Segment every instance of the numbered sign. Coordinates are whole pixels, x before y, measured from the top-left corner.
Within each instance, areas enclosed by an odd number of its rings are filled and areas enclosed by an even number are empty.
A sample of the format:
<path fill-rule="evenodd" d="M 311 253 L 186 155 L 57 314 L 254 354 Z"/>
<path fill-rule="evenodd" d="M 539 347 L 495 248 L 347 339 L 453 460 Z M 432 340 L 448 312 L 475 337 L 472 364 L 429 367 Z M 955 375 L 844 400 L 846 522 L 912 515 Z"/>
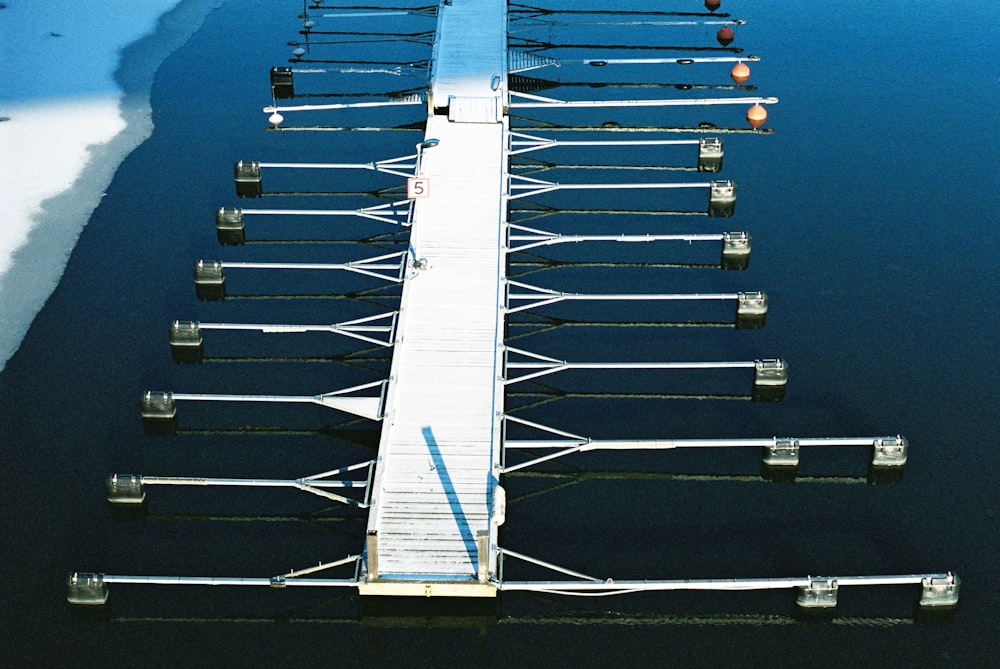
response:
<path fill-rule="evenodd" d="M 407 180 L 407 198 L 410 199 L 420 198 L 429 196 L 429 178 L 421 177 L 409 177 Z"/>

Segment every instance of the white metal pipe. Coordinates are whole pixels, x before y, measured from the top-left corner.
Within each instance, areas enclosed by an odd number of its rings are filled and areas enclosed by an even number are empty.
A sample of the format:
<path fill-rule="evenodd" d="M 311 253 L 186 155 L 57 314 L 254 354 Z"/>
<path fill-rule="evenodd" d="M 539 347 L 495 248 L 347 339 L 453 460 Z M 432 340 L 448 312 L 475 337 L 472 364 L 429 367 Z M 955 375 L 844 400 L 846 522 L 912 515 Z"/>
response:
<path fill-rule="evenodd" d="M 518 553 L 508 549 L 500 548 L 499 550 L 502 557 L 509 556 L 571 576 L 583 579 L 589 582 L 601 582 L 595 577 L 571 570 L 534 558 Z"/>
<path fill-rule="evenodd" d="M 582 26 L 705 26 L 723 25 L 738 26 L 745 25 L 745 20 L 739 19 L 720 19 L 699 21 L 695 20 L 676 20 L 672 21 L 651 19 L 645 20 L 599 21 L 555 21 L 548 18 L 542 18 L 536 16 L 516 17 L 514 20 L 531 20 L 538 21 L 539 25 L 531 26 L 524 26 L 519 32 L 526 32 L 534 28 L 547 28 L 551 26 L 575 27 Z M 645 14 L 645 12 L 628 12 L 629 15 Z M 595 12 L 580 12 L 584 13 L 597 13 Z"/>
<path fill-rule="evenodd" d="M 330 325 L 306 325 L 284 324 L 238 324 L 216 323 L 199 323 L 200 329 L 259 331 L 266 333 L 338 332 L 342 330 L 373 332 L 386 332 L 391 331 L 391 326 L 352 326 L 348 328 L 338 324 Z"/>
<path fill-rule="evenodd" d="M 501 473 L 508 474 L 523 469 L 579 452 L 583 451 L 583 444 L 581 444 L 558 451 L 524 462 L 509 466 L 505 465 L 501 467 Z M 504 442 L 504 448 L 513 447 L 511 442 Z M 521 442 L 526 443 L 530 446 L 530 442 Z"/>
<path fill-rule="evenodd" d="M 223 268 L 232 269 L 292 269 L 315 270 L 336 270 L 363 267 L 367 269 L 380 270 L 398 269 L 398 265 L 371 264 L 367 261 L 362 261 L 343 263 L 294 263 L 240 262 L 224 262 L 220 263 Z"/>
<path fill-rule="evenodd" d="M 317 403 L 322 404 L 322 396 L 318 395 L 314 396 L 256 395 L 216 394 L 178 393 L 172 393 L 173 399 L 184 401 L 215 401 L 238 402 L 266 402 L 293 403 Z"/>
<path fill-rule="evenodd" d="M 610 189 L 671 189 L 694 188 L 708 188 L 712 186 L 711 182 L 671 183 L 591 183 L 565 184 L 553 182 L 543 182 L 519 184 L 512 181 L 509 188 L 523 190 L 544 186 L 551 190 Z"/>
<path fill-rule="evenodd" d="M 541 138 L 518 133 L 511 133 L 510 149 L 507 155 L 516 155 L 538 150 L 560 146 L 662 146 L 699 144 L 699 140 L 584 140 L 563 141 L 545 138 Z"/>
<path fill-rule="evenodd" d="M 309 403 L 335 409 L 374 420 L 382 420 L 381 409 L 382 396 L 356 396 L 351 393 L 378 387 L 384 392 L 387 381 L 382 380 L 322 394 L 309 396 L 215 394 L 183 393 L 169 393 L 172 400 L 246 402 Z"/>
<path fill-rule="evenodd" d="M 503 448 L 540 449 L 559 449 L 543 456 L 501 468 L 504 474 L 536 466 L 541 463 L 578 453 L 603 450 L 667 450 L 687 448 L 703 448 L 744 447 L 767 448 L 777 447 L 779 440 L 776 436 L 769 439 L 685 439 L 678 440 L 664 439 L 636 440 L 593 440 L 585 438 L 575 438 L 559 440 L 506 440 Z M 824 438 L 802 439 L 788 438 L 801 447 L 836 446 L 857 446 L 872 447 L 884 437 L 863 437 L 861 438 Z"/>
<path fill-rule="evenodd" d="M 295 210 L 243 209 L 241 210 L 244 215 L 293 215 L 316 216 L 335 216 L 358 215 L 370 214 L 382 210 L 388 207 L 368 207 L 352 210 Z M 408 211 L 398 211 L 392 210 L 381 214 L 382 215 L 394 214 L 406 216 Z M 396 206 L 408 207 L 409 201 L 405 201 Z"/>
<path fill-rule="evenodd" d="M 597 592 L 617 592 L 690 590 L 742 591 L 780 589 L 809 586 L 813 581 L 812 577 L 791 578 L 721 579 L 636 580 L 616 581 L 611 580 L 547 581 L 499 581 L 496 586 L 502 591 Z M 248 577 L 146 576 L 102 574 L 101 579 L 106 584 L 232 586 L 276 586 L 276 581 L 270 578 Z M 925 579 L 948 579 L 951 573 L 935 573 L 871 576 L 823 577 L 835 580 L 840 587 L 863 586 L 912 585 L 922 584 Z M 356 587 L 359 581 L 353 578 L 343 579 L 310 579 L 288 578 L 279 582 L 284 586 L 323 587 Z M 522 557 L 503 548 L 504 555 Z M 529 560 L 537 564 L 548 566 L 544 561 Z M 559 571 L 574 572 L 555 567 Z"/>
<path fill-rule="evenodd" d="M 301 481 L 296 481 L 293 487 L 306 492 L 320 496 L 335 501 L 359 508 L 367 508 L 367 502 L 361 502 L 357 500 L 332 493 L 321 488 Z M 365 487 L 367 489 L 367 483 Z"/>
<path fill-rule="evenodd" d="M 527 183 L 515 183 L 514 178 L 526 180 L 526 177 L 512 177 L 508 185 L 508 199 L 513 200 L 559 190 L 591 190 L 618 189 L 622 190 L 631 189 L 671 189 L 694 188 L 711 188 L 711 183 L 643 183 L 593 184 L 564 184 L 535 180 L 531 180 Z M 514 190 L 524 191 L 514 194 Z"/>
<path fill-rule="evenodd" d="M 752 361 L 734 362 L 681 362 L 625 363 L 571 363 L 563 361 L 555 362 L 508 362 L 506 366 L 510 369 L 534 369 L 538 371 L 529 372 L 513 378 L 504 379 L 504 385 L 509 385 L 571 369 L 710 369 L 755 368 L 756 363 Z"/>
<path fill-rule="evenodd" d="M 344 263 L 276 263 L 252 262 L 219 262 L 221 268 L 248 269 L 288 269 L 311 270 L 337 270 L 348 271 L 392 282 L 402 282 L 406 265 L 405 259 L 407 252 L 397 252 L 376 257 Z M 396 264 L 381 264 L 381 260 L 398 259 Z M 395 274 L 384 274 L 391 271 Z"/>
<path fill-rule="evenodd" d="M 263 168 L 290 168 L 313 169 L 358 169 L 377 170 L 377 163 L 356 163 L 352 164 L 340 163 L 269 163 L 261 162 L 257 164 Z"/>
<path fill-rule="evenodd" d="M 353 555 L 339 560 L 327 563 L 321 563 L 315 566 L 291 571 L 283 575 L 284 579 L 295 578 L 304 575 L 337 567 L 345 564 L 356 563 L 360 560 L 361 555 Z"/>
<path fill-rule="evenodd" d="M 324 169 L 357 169 L 381 172 L 406 177 L 413 176 L 413 172 L 403 172 L 399 169 L 416 170 L 419 160 L 419 154 L 414 154 L 392 159 L 362 163 L 279 163 L 259 162 L 258 166 L 262 168 Z"/>
<path fill-rule="evenodd" d="M 510 294 L 509 299 L 539 299 L 601 301 L 641 301 L 645 300 L 656 301 L 714 301 L 734 300 L 738 298 L 738 293 L 729 294 L 725 293 L 717 294 L 583 294 L 561 293 L 552 295 L 540 294 Z"/>
<path fill-rule="evenodd" d="M 795 578 L 704 579 L 597 581 L 502 581 L 497 584 L 500 591 L 541 591 L 557 593 L 588 592 L 620 592 L 690 590 L 705 590 L 728 591 L 786 589 L 798 587 L 808 587 L 814 579 L 809 576 Z M 947 573 L 916 574 L 876 576 L 825 577 L 836 581 L 839 586 L 871 586 L 921 584 L 925 578 L 949 578 Z"/>
<path fill-rule="evenodd" d="M 565 141 L 530 137 L 533 141 L 518 141 L 513 138 L 522 137 L 526 138 L 530 136 L 511 133 L 512 139 L 510 143 L 513 146 L 538 146 L 542 148 L 553 146 L 656 146 L 679 145 L 698 145 L 700 140 L 579 140 L 573 140 Z"/>
<path fill-rule="evenodd" d="M 507 362 L 508 369 L 541 369 L 555 367 L 562 369 L 720 369 L 743 368 L 755 368 L 755 361 L 697 362 L 563 362 L 556 363 L 523 361 L 525 362 Z"/>
<path fill-rule="evenodd" d="M 368 484 L 364 481 L 334 480 L 314 480 L 310 479 L 294 480 L 265 479 L 224 478 L 179 477 L 141 476 L 142 485 L 212 486 L 231 487 L 300 487 L 305 481 L 310 487 L 321 488 L 363 488 Z"/>
<path fill-rule="evenodd" d="M 504 421 L 508 421 L 519 424 L 538 429 L 549 433 L 567 437 L 575 441 L 590 441 L 586 438 L 579 435 L 524 419 L 513 415 L 505 414 L 503 416 Z"/>
<path fill-rule="evenodd" d="M 412 201 L 408 200 L 350 210 L 291 210 L 269 209 L 240 209 L 241 213 L 245 215 L 277 215 L 286 216 L 290 215 L 313 216 L 356 216 L 386 222 L 392 224 L 402 224 L 406 226 L 407 222 L 396 220 L 390 217 L 408 218 L 411 212 Z"/>
<path fill-rule="evenodd" d="M 327 398 L 358 399 L 373 399 L 365 397 L 352 397 L 347 394 L 357 391 L 385 385 L 386 381 L 378 381 L 318 395 L 308 396 L 256 395 L 171 393 L 171 397 L 175 400 L 241 401 L 252 402 L 297 402 L 308 403 L 313 402 L 322 403 Z"/>
<path fill-rule="evenodd" d="M 202 330 L 258 331 L 266 334 L 283 333 L 328 332 L 342 335 L 385 346 L 391 346 L 392 342 L 367 336 L 363 333 L 383 333 L 390 334 L 394 331 L 397 312 L 390 312 L 336 324 L 324 325 L 275 324 L 241 324 L 219 323 L 197 323 L 197 327 Z M 389 319 L 390 323 L 383 325 L 365 325 L 371 321 Z"/>
<path fill-rule="evenodd" d="M 509 108 L 550 108 L 554 107 L 567 108 L 638 107 L 689 106 L 743 105 L 762 104 L 775 104 L 779 101 L 777 97 L 710 98 L 688 99 L 610 100 L 581 100 L 565 101 L 522 93 L 510 92 L 511 97 L 525 98 L 527 102 L 509 102 Z"/>
<path fill-rule="evenodd" d="M 525 293 L 521 294 L 509 293 L 507 299 L 506 313 L 511 314 L 565 301 L 724 301 L 738 299 L 738 294 L 576 294 L 544 292 L 540 293 Z M 534 300 L 517 306 L 509 306 L 513 300 Z"/>
<path fill-rule="evenodd" d="M 786 438 L 766 438 L 724 439 L 664 439 L 632 440 L 593 440 L 585 438 L 538 440 L 505 440 L 505 447 L 510 448 L 565 449 L 577 445 L 580 452 L 595 450 L 661 450 L 691 448 L 762 448 L 774 447 L 780 441 L 790 440 L 796 442 L 799 447 L 846 447 L 855 446 L 870 447 L 888 437 L 841 437 L 807 438 L 790 437 Z"/>
<path fill-rule="evenodd" d="M 307 481 L 312 481 L 320 479 L 369 467 L 373 463 L 377 460 L 369 460 L 366 461 L 316 474 L 304 477 L 300 480 Z"/>
<path fill-rule="evenodd" d="M 203 329 L 236 330 L 261 330 L 267 332 L 286 332 L 325 331 L 334 332 L 345 329 L 364 331 L 391 331 L 391 325 L 362 325 L 365 323 L 382 319 L 392 318 L 398 312 L 390 312 L 385 314 L 381 314 L 336 324 L 322 325 L 276 324 L 238 324 L 216 323 L 198 323 L 199 327 Z"/>
<path fill-rule="evenodd" d="M 375 102 L 339 103 L 320 105 L 276 106 L 269 106 L 262 109 L 264 113 L 271 114 L 275 112 L 304 111 L 320 111 L 353 108 L 365 108 L 386 106 L 413 105 L 424 104 L 423 100 L 416 96 L 400 100 L 380 101 Z"/>
<path fill-rule="evenodd" d="M 414 14 L 419 14 L 423 12 L 396 10 L 385 10 L 383 11 L 361 12 L 345 12 L 327 13 L 322 15 L 323 18 L 345 18 L 368 17 L 400 16 Z"/>
<path fill-rule="evenodd" d="M 714 235 L 705 235 L 706 239 L 677 238 L 681 236 L 664 235 L 658 236 L 649 235 L 645 236 L 619 236 L 579 235 L 559 235 L 561 236 L 543 238 L 523 236 L 510 237 L 510 241 L 517 241 L 533 239 L 537 241 L 506 248 L 508 253 L 522 252 L 529 249 L 566 243 L 575 243 L 595 241 L 608 241 L 622 243 L 638 243 L 660 241 L 685 241 L 689 242 L 700 241 L 720 241 L 722 236 Z"/>
<path fill-rule="evenodd" d="M 548 22 L 556 25 L 569 26 L 590 26 L 594 25 L 601 26 L 633 26 L 637 25 L 672 26 L 698 26 L 731 25 L 739 26 L 745 23 L 743 20 L 721 20 L 714 20 L 696 21 L 692 20 L 680 21 L 661 21 L 657 20 L 641 21 L 621 21 L 565 22 Z"/>
<path fill-rule="evenodd" d="M 512 242 L 520 241 L 529 242 L 516 246 L 509 246 L 508 252 L 517 252 L 532 248 L 563 243 L 574 243 L 594 241 L 601 242 L 606 241 L 622 243 L 646 243 L 660 241 L 684 241 L 688 242 L 703 241 L 722 241 L 723 235 L 715 234 L 657 235 L 653 234 L 635 235 L 567 235 L 548 233 L 539 230 L 537 234 L 511 234 L 508 240 Z M 513 229 L 524 229 L 514 226 L 509 226 Z"/>
<path fill-rule="evenodd" d="M 169 585 L 235 586 L 266 586 L 273 587 L 276 583 L 270 578 L 225 577 L 159 576 L 110 575 L 101 575 L 103 582 L 109 584 Z M 281 581 L 280 586 L 329 587 L 355 587 L 359 584 L 356 578 L 344 579 L 304 579 L 293 578 Z"/>
<path fill-rule="evenodd" d="M 629 64 L 677 64 L 684 65 L 698 63 L 717 63 L 740 62 L 746 61 L 753 62 L 761 60 L 759 56 L 737 57 L 724 56 L 726 57 L 668 58 L 647 58 L 625 59 L 585 59 L 581 60 L 565 59 L 559 61 L 564 64 L 575 63 L 591 65 L 596 64 L 612 65 Z"/>
<path fill-rule="evenodd" d="M 509 293 L 509 297 L 519 299 L 535 299 L 549 297 L 564 297 L 568 299 L 662 299 L 668 300 L 737 299 L 740 293 L 706 294 L 694 293 L 680 294 L 584 294 L 570 293 L 543 288 L 511 280 L 507 280 L 508 286 L 525 289 L 532 292 L 519 294 Z"/>
<path fill-rule="evenodd" d="M 363 209 L 351 210 L 283 210 L 277 209 L 273 210 L 263 209 L 241 209 L 243 215 L 294 215 L 317 216 L 354 215 L 364 210 Z"/>
<path fill-rule="evenodd" d="M 394 329 L 394 325 L 354 325 L 349 323 L 328 325 L 267 324 L 238 324 L 216 323 L 199 323 L 198 327 L 203 330 L 250 331 L 258 331 L 265 334 L 285 334 L 315 332 L 324 332 L 337 334 L 366 342 L 388 347 L 392 346 L 391 335 Z M 375 338 L 364 333 L 383 333 L 391 336 L 386 339 Z"/>
<path fill-rule="evenodd" d="M 611 239 L 624 239 L 628 241 L 654 241 L 664 239 L 686 241 L 720 241 L 725 235 L 717 233 L 691 233 L 675 235 L 658 235 L 649 233 L 642 235 L 615 235 L 605 236 Z M 508 222 L 507 227 L 511 234 L 510 239 L 526 239 L 524 240 L 547 238 L 574 238 L 578 235 L 566 235 Z M 535 183 L 542 184 L 550 183 L 538 180 L 531 180 Z M 520 235 L 516 233 L 527 233 Z"/>

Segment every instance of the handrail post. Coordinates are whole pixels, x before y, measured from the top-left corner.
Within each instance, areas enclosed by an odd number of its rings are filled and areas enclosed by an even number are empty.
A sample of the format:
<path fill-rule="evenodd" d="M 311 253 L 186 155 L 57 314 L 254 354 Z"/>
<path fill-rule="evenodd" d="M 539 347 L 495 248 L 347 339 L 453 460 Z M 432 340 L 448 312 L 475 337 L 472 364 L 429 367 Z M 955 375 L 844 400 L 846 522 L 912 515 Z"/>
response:
<path fill-rule="evenodd" d="M 489 532 L 485 530 L 481 530 L 477 532 L 476 540 L 477 548 L 477 575 L 479 583 L 487 583 L 489 575 Z"/>
<path fill-rule="evenodd" d="M 378 563 L 378 541 L 377 530 L 368 530 L 366 539 L 367 557 L 367 575 L 366 580 L 370 582 L 377 580 L 379 576 Z"/>

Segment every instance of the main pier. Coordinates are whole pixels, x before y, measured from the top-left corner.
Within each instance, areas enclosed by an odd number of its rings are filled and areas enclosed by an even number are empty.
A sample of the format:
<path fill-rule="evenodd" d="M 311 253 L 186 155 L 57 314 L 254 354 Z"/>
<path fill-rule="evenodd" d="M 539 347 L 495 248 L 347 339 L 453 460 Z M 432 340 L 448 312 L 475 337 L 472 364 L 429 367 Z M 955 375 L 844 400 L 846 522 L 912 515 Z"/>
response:
<path fill-rule="evenodd" d="M 504 112 L 506 76 L 506 2 L 461 2 L 440 6 L 432 64 L 425 140 L 420 147 L 412 189 L 416 187 L 410 245 L 411 270 L 404 284 L 389 381 L 367 533 L 367 574 L 359 586 L 362 594 L 491 596 L 497 590 L 487 577 L 489 545 L 497 543 L 495 515 L 501 448 L 503 401 L 503 346 L 505 255 L 505 156 L 508 128 Z"/>
<path fill-rule="evenodd" d="M 504 408 L 508 386 L 568 370 L 726 370 L 750 376 L 748 399 L 776 401 L 784 395 L 788 365 L 776 358 L 741 361 L 572 362 L 509 346 L 504 334 L 509 315 L 563 301 L 730 302 L 736 328 L 760 328 L 767 313 L 767 297 L 759 291 L 709 294 L 583 294 L 551 289 L 507 278 L 508 255 L 534 247 L 581 242 L 718 244 L 720 270 L 745 268 L 750 249 L 747 233 L 573 235 L 555 233 L 508 220 L 513 201 L 561 190 L 700 189 L 707 193 L 707 216 L 723 219 L 732 215 L 736 196 L 733 181 L 566 183 L 513 173 L 511 157 L 553 146 L 641 147 L 691 144 L 698 152 L 698 172 L 720 171 L 723 147 L 717 137 L 692 140 L 608 138 L 591 134 L 584 141 L 560 140 L 538 128 L 511 131 L 511 110 L 748 105 L 755 111 L 777 99 L 757 97 L 615 100 L 563 100 L 512 89 L 512 75 L 556 65 L 556 61 L 509 45 L 510 6 L 502 0 L 444 0 L 427 11 L 437 17 L 426 94 L 385 101 L 383 105 L 426 105 L 426 127 L 413 155 L 375 163 L 302 165 L 241 161 L 235 166 L 236 191 L 242 198 L 262 195 L 262 171 L 285 168 L 368 169 L 406 178 L 406 201 L 351 211 L 218 210 L 217 229 L 223 244 L 243 243 L 245 217 L 257 215 L 353 215 L 410 227 L 407 251 L 332 266 L 197 262 L 194 278 L 200 299 L 224 298 L 226 269 L 324 269 L 353 272 L 402 285 L 397 311 L 328 326 L 173 322 L 170 346 L 178 362 L 201 361 L 203 332 L 215 329 L 254 329 L 266 332 L 331 331 L 392 349 L 390 376 L 382 381 L 309 396 L 216 395 L 150 391 L 142 396 L 142 418 L 150 434 L 176 431 L 178 401 L 307 402 L 382 423 L 376 458 L 289 480 L 112 475 L 107 480 L 108 500 L 118 507 L 141 506 L 151 485 L 290 487 L 369 512 L 365 540 L 357 555 L 266 577 L 146 576 L 76 573 L 68 578 L 69 602 L 84 605 L 105 603 L 109 584 L 347 587 L 367 596 L 492 598 L 504 590 L 586 595 L 676 590 L 795 590 L 800 608 L 830 610 L 841 586 L 917 585 L 924 608 L 949 608 L 957 603 L 959 579 L 950 572 L 873 576 L 816 576 L 620 581 L 586 574 L 502 547 L 498 533 L 505 520 L 504 475 L 588 451 L 750 448 L 762 450 L 765 469 L 794 472 L 802 449 L 835 447 L 871 449 L 873 470 L 896 472 L 907 462 L 908 444 L 902 436 L 697 439 L 601 439 L 528 420 Z M 297 111 L 328 111 L 379 104 L 278 105 L 277 99 L 291 97 L 292 68 L 272 70 L 273 104 L 264 110 L 275 129 Z M 685 65 L 748 58 L 584 59 L 587 65 Z M 552 580 L 513 580 L 503 577 L 504 559 L 525 562 L 558 576 Z M 534 439 L 506 439 L 508 427 L 541 436 Z M 748 117 L 755 129 L 765 117 L 754 111 Z M 517 462 L 507 460 L 508 448 L 518 450 Z"/>

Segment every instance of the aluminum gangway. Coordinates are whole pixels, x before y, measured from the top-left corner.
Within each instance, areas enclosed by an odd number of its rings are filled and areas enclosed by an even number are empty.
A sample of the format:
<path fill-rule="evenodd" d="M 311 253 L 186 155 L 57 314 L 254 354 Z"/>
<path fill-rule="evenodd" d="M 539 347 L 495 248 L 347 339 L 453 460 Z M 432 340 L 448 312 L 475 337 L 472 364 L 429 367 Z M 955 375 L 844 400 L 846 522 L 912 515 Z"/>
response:
<path fill-rule="evenodd" d="M 635 580 L 595 577 L 499 546 L 498 528 L 505 522 L 506 497 L 501 478 L 556 459 L 593 451 L 761 448 L 766 466 L 795 469 L 801 448 L 860 447 L 873 449 L 872 466 L 897 470 L 907 461 L 907 442 L 902 436 L 744 439 L 597 439 L 527 420 L 504 409 L 506 386 L 571 369 L 746 369 L 754 371 L 753 391 L 769 400 L 783 395 L 787 369 L 781 359 L 734 362 L 573 362 L 507 346 L 504 326 L 509 315 L 564 301 L 727 301 L 736 303 L 736 327 L 760 327 L 766 314 L 767 298 L 760 292 L 709 294 L 584 294 L 531 285 L 507 278 L 508 255 L 534 247 L 565 243 L 722 242 L 722 268 L 744 268 L 750 240 L 744 233 L 689 235 L 561 235 L 509 222 L 510 201 L 560 190 L 643 188 L 708 188 L 710 216 L 730 216 L 735 198 L 733 183 L 556 183 L 511 174 L 510 157 L 560 144 L 557 140 L 511 131 L 509 109 L 775 103 L 774 97 L 627 101 L 565 101 L 509 91 L 509 74 L 553 62 L 508 48 L 509 5 L 502 0 L 442 0 L 437 9 L 428 91 L 419 101 L 427 105 L 426 131 L 413 156 L 367 164 L 236 163 L 237 193 L 260 197 L 260 168 L 372 169 L 407 178 L 407 202 L 352 210 L 285 211 L 297 215 L 352 215 L 411 227 L 408 251 L 323 267 L 289 264 L 279 267 L 348 271 L 403 285 L 399 310 L 332 325 L 310 326 L 173 322 L 170 341 L 177 361 L 201 361 L 202 330 L 247 329 L 269 332 L 331 332 L 392 348 L 391 369 L 385 380 L 311 396 L 248 396 L 147 392 L 143 398 L 143 420 L 173 428 L 176 400 L 309 402 L 382 423 L 377 458 L 290 480 L 110 475 L 106 483 L 111 503 L 141 505 L 149 485 L 245 486 L 294 488 L 367 511 L 366 541 L 358 554 L 269 577 L 144 576 L 74 573 L 67 579 L 69 601 L 76 604 L 104 604 L 109 583 L 136 584 L 337 587 L 356 588 L 361 595 L 491 598 L 506 590 L 589 596 L 677 590 L 796 590 L 801 609 L 827 611 L 835 606 L 839 587 L 920 584 L 922 608 L 948 609 L 958 601 L 959 580 L 951 571 L 894 575 Z M 217 299 L 225 294 L 224 269 L 278 269 L 278 263 L 197 263 L 194 277 L 201 299 Z M 272 215 L 280 210 L 220 209 L 217 216 L 220 243 L 243 242 L 243 215 Z M 559 575 L 558 581 L 505 578 L 504 562 L 519 561 Z M 264 108 L 275 128 L 283 122 L 282 111 L 339 109 L 378 105 L 368 102 Z M 631 146 L 699 143 L 691 140 L 569 141 L 562 146 Z M 542 439 L 506 438 L 508 427 L 541 433 Z M 647 62 L 688 64 L 730 59 L 654 59 Z M 711 145 L 715 167 L 700 171 L 718 171 L 722 143 Z M 588 64 L 647 63 L 646 59 L 601 60 Z M 315 575 L 346 568 L 354 572 L 337 578 Z M 415 95 L 384 104 L 415 104 Z"/>

